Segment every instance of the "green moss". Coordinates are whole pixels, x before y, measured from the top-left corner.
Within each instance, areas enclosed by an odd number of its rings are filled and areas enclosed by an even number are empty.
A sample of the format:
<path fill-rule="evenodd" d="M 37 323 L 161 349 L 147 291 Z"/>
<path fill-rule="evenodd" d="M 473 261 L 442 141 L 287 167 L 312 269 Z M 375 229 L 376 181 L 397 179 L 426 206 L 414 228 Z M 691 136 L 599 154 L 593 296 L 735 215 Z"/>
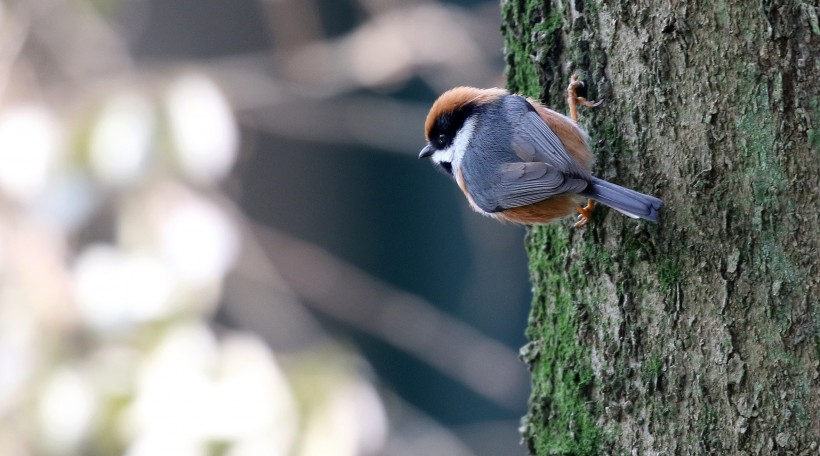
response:
<path fill-rule="evenodd" d="M 653 382 L 660 376 L 662 370 L 663 364 L 663 357 L 658 353 L 654 353 L 650 358 L 648 362 L 643 364 L 641 372 L 642 372 L 642 379 L 646 385 Z"/>
<path fill-rule="evenodd" d="M 759 206 L 770 207 L 774 202 L 774 197 L 776 190 L 782 188 L 785 182 L 785 174 L 776 159 L 775 152 L 776 133 L 772 118 L 768 85 L 764 83 L 754 84 L 750 81 L 747 87 L 740 88 L 746 93 L 752 93 L 751 101 L 744 114 L 737 119 L 736 126 L 740 140 L 740 151 L 746 157 L 749 164 L 744 173 L 751 185 L 755 204 Z"/>
<path fill-rule="evenodd" d="M 528 237 L 528 251 L 535 295 L 527 335 L 532 342 L 525 358 L 532 368 L 532 394 L 529 414 L 524 420 L 524 437 L 533 453 L 537 455 L 567 454 L 584 455 L 598 454 L 601 440 L 601 432 L 597 425 L 595 416 L 600 412 L 592 401 L 591 391 L 596 381 L 590 363 L 588 349 L 579 343 L 579 315 L 586 297 L 579 293 L 586 285 L 585 275 L 577 264 L 564 265 L 569 254 L 568 231 L 560 226 L 531 228 Z"/>
<path fill-rule="evenodd" d="M 812 7 L 807 4 L 803 4 L 803 14 L 805 14 L 808 19 L 811 28 L 814 34 L 820 35 L 820 21 L 818 21 L 818 17 L 815 11 Z"/>
<path fill-rule="evenodd" d="M 540 89 L 536 68 L 532 63 L 531 58 L 533 54 L 531 41 L 523 36 L 524 31 L 521 25 L 532 23 L 536 10 L 534 1 L 528 3 L 512 0 L 502 3 L 502 32 L 505 38 L 505 52 L 507 61 L 506 72 L 508 86 L 517 92 L 530 96 L 538 96 Z"/>
<path fill-rule="evenodd" d="M 611 259 L 599 243 L 579 243 L 576 259 L 570 261 L 570 232 L 562 226 L 533 227 L 529 230 L 527 243 L 534 294 L 533 303 L 526 335 L 531 342 L 522 349 L 522 357 L 532 369 L 532 393 L 528 415 L 523 420 L 523 436 L 531 452 L 537 455 L 569 454 L 578 455 L 599 455 L 603 436 L 596 422 L 601 410 L 591 396 L 596 380 L 591 366 L 589 348 L 582 343 L 581 335 L 586 309 L 595 298 L 586 292 L 586 265 L 594 264 L 605 269 L 613 267 Z M 558 92 L 567 84 L 558 64 L 550 60 L 561 52 L 561 35 L 564 22 L 564 9 L 542 0 L 509 0 L 502 3 L 508 85 L 512 91 L 539 98 L 549 93 L 554 101 L 564 102 Z M 584 234 L 594 236 L 595 231 L 589 228 Z"/>
<path fill-rule="evenodd" d="M 601 153 L 606 152 L 613 157 L 621 156 L 629 152 L 630 148 L 626 140 L 625 140 L 615 124 L 611 121 L 607 121 L 602 126 L 591 133 L 595 140 L 603 140 L 608 147 L 602 149 L 600 148 L 596 149 L 596 154 L 598 154 L 598 163 L 604 163 L 610 157 Z"/>
<path fill-rule="evenodd" d="M 815 148 L 815 152 L 820 153 L 820 133 L 814 129 L 810 129 L 808 132 L 808 139 L 809 145 L 813 148 Z"/>
<path fill-rule="evenodd" d="M 717 7 L 716 18 L 718 23 L 720 27 L 728 27 L 731 22 L 731 17 L 725 0 L 721 0 L 717 2 Z"/>
<path fill-rule="evenodd" d="M 626 261 L 626 265 L 632 265 L 638 262 L 641 258 L 645 258 L 651 255 L 653 250 L 652 244 L 645 239 L 642 239 L 630 233 L 625 233 L 621 241 L 620 250 L 624 257 L 621 261 Z"/>
<path fill-rule="evenodd" d="M 808 135 L 808 143 L 810 148 L 813 149 L 816 154 L 820 155 L 820 130 L 817 128 L 820 127 L 817 123 L 820 122 L 820 98 L 813 98 L 810 104 L 812 112 L 812 116 L 814 124 L 809 126 Z"/>
<path fill-rule="evenodd" d="M 697 417 L 697 423 L 696 428 L 700 430 L 697 443 L 701 453 L 706 454 L 712 454 L 722 447 L 720 436 L 717 436 L 715 432 L 719 418 L 719 414 L 715 407 L 707 403 L 703 405 Z"/>
<path fill-rule="evenodd" d="M 679 282 L 682 276 L 682 270 L 679 264 L 674 259 L 668 258 L 664 258 L 660 263 L 658 273 L 658 279 L 661 289 L 665 292 L 674 288 Z"/>
<path fill-rule="evenodd" d="M 584 264 L 594 264 L 602 273 L 611 274 L 615 266 L 612 253 L 603 248 L 601 241 L 593 235 L 593 239 L 588 242 L 581 243 L 578 247 L 580 249 L 581 259 Z M 605 211 L 596 208 L 592 220 L 588 226 L 587 230 L 591 231 L 600 226 L 603 220 Z"/>
<path fill-rule="evenodd" d="M 540 24 L 538 24 L 535 28 L 536 33 L 541 34 L 544 38 L 543 46 L 546 48 L 552 48 L 556 45 L 557 33 L 561 31 L 563 24 L 563 18 L 565 10 L 562 3 L 558 8 L 550 9 L 549 13 Z"/>
<path fill-rule="evenodd" d="M 740 91 L 754 94 L 735 124 L 740 140 L 739 150 L 747 159 L 748 166 L 744 169 L 743 178 L 751 191 L 749 195 L 737 199 L 738 205 L 746 212 L 752 214 L 752 224 L 759 233 L 758 240 L 751 252 L 750 259 L 756 273 L 764 274 L 772 280 L 771 295 L 781 300 L 785 299 L 807 278 L 807 271 L 798 267 L 799 261 L 789 257 L 782 243 L 787 234 L 785 225 L 772 218 L 772 214 L 798 211 L 793 200 L 781 196 L 792 191 L 788 174 L 781 165 L 783 151 L 778 144 L 778 131 L 772 118 L 768 85 L 764 82 L 747 81 L 745 85 L 741 85 Z M 790 324 L 778 318 L 782 326 Z"/>
<path fill-rule="evenodd" d="M 540 0 L 510 0 L 502 3 L 502 31 L 505 41 L 505 51 L 507 63 L 506 74 L 509 88 L 518 93 L 537 98 L 541 98 L 544 93 L 548 93 L 548 88 L 543 87 L 543 81 L 539 76 L 537 65 L 542 65 L 542 72 L 552 73 L 547 57 L 558 49 L 560 43 L 559 39 L 563 23 L 563 7 L 552 7 Z"/>

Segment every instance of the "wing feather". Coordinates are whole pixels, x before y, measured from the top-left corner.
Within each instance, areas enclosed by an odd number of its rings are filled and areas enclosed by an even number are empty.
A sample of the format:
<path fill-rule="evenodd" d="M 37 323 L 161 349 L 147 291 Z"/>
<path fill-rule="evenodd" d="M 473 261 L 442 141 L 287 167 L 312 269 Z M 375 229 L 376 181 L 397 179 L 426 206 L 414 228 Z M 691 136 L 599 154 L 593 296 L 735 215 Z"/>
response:
<path fill-rule="evenodd" d="M 586 189 L 592 179 L 591 172 L 571 156 L 558 136 L 538 114 L 535 107 L 522 97 L 511 96 L 508 103 L 507 119 L 512 127 L 505 139 L 510 143 L 500 144 L 487 140 L 483 143 L 477 142 L 471 145 L 484 150 L 496 150 L 500 153 L 491 157 L 467 153 L 464 165 L 464 180 L 474 203 L 485 212 L 491 213 L 533 204 L 564 194 L 576 194 Z"/>
<path fill-rule="evenodd" d="M 530 163 L 510 163 L 502 165 L 499 175 L 499 179 L 493 193 L 497 198 L 497 204 L 502 209 L 508 209 L 533 204 L 558 195 L 569 193 L 577 193 L 583 191 L 589 183 L 584 179 L 565 175 L 557 169 L 543 162 L 532 162 Z"/>
<path fill-rule="evenodd" d="M 543 162 L 553 166 L 566 174 L 591 179 L 591 173 L 582 165 L 572 158 L 559 138 L 556 134 L 535 111 L 528 111 L 522 114 L 512 137 L 512 147 L 517 156 L 526 162 Z"/>

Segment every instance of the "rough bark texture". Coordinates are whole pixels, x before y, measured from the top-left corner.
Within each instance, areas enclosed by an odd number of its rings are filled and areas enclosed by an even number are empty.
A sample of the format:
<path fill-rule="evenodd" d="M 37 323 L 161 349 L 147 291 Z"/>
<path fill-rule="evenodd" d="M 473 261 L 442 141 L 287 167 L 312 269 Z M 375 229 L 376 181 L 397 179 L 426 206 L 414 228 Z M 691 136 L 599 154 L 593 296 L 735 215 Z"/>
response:
<path fill-rule="evenodd" d="M 605 100 L 602 108 L 581 110 L 581 123 L 588 129 L 597 156 L 596 175 L 662 198 L 667 205 L 660 224 L 633 221 L 611 210 L 599 209 L 587 229 L 571 229 L 571 221 L 529 230 L 528 244 L 535 295 L 523 358 L 531 365 L 533 392 L 523 427 L 524 440 L 533 454 L 818 454 L 820 442 L 820 170 L 820 31 L 817 2 L 740 0 L 503 0 L 502 6 L 510 88 L 565 110 L 564 92 L 570 73 L 578 71 L 590 85 L 590 98 Z"/>

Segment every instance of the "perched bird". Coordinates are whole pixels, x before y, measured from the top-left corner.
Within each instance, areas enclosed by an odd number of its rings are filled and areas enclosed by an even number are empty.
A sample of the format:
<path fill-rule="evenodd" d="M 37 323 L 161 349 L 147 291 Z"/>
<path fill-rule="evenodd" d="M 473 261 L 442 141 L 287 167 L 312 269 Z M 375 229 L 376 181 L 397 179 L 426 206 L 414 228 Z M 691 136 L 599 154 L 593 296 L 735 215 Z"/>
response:
<path fill-rule="evenodd" d="M 434 163 L 455 179 L 473 209 L 480 213 L 499 219 L 525 224 L 545 224 L 578 211 L 578 228 L 588 223 L 595 200 L 630 217 L 656 221 L 663 203 L 660 199 L 593 177 L 590 171 L 595 159 L 589 148 L 587 135 L 576 123 L 576 102 L 590 107 L 595 105 L 575 95 L 580 82 L 573 78 L 568 90 L 572 119 L 547 108 L 536 101 L 498 89 L 481 89 L 470 87 L 458 87 L 445 92 L 434 103 L 426 119 L 425 130 L 427 145 L 421 150 L 419 158 L 430 157 Z M 577 204 L 584 199 L 590 200 L 585 208 Z"/>

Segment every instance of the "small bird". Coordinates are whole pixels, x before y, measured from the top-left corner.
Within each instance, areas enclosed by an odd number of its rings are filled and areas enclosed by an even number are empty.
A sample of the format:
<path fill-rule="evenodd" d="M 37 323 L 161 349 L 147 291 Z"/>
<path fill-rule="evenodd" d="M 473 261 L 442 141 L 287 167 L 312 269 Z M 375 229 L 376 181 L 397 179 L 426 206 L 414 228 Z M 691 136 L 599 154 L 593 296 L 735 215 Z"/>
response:
<path fill-rule="evenodd" d="M 660 199 L 628 189 L 592 176 L 591 169 L 594 159 L 586 134 L 577 124 L 576 102 L 590 107 L 596 105 L 575 94 L 580 82 L 574 76 L 568 89 L 571 119 L 546 107 L 534 100 L 496 88 L 486 89 L 459 87 L 447 91 L 436 100 L 426 117 L 425 134 L 427 145 L 420 151 L 419 158 L 430 157 L 434 163 L 455 179 L 473 209 L 484 215 L 521 224 L 546 224 L 579 211 L 576 228 L 588 224 L 595 201 L 613 208 L 629 217 L 657 221 L 659 211 L 663 205 Z M 589 200 L 585 208 L 577 204 L 584 199 Z"/>

